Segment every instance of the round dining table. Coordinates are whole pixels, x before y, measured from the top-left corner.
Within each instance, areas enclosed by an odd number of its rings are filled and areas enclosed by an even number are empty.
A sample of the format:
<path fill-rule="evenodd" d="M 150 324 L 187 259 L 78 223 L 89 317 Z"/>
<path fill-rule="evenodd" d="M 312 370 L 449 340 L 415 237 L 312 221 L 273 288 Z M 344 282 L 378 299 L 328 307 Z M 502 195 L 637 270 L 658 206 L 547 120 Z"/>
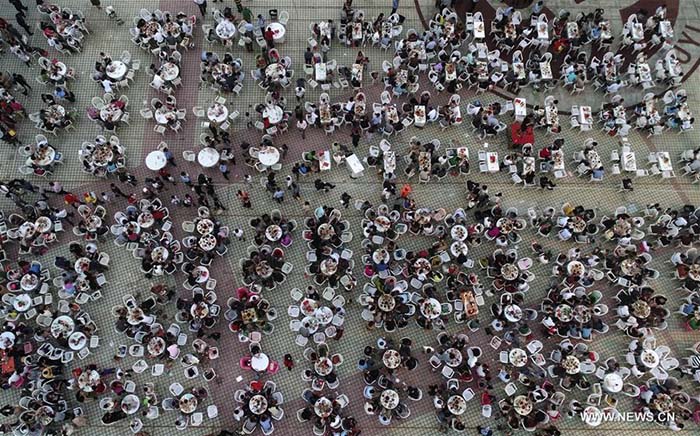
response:
<path fill-rule="evenodd" d="M 180 397 L 179 402 L 179 409 L 182 413 L 187 414 L 191 414 L 196 410 L 198 403 L 198 399 L 191 393 L 185 393 Z"/>
<path fill-rule="evenodd" d="M 219 124 L 223 123 L 227 118 L 229 113 L 228 109 L 225 105 L 218 103 L 213 103 L 207 110 L 207 118 L 212 122 Z"/>
<path fill-rule="evenodd" d="M 163 151 L 157 150 L 151 152 L 146 156 L 145 163 L 148 169 L 155 171 L 157 171 L 165 167 L 167 163 L 167 160 Z"/>
<path fill-rule="evenodd" d="M 172 62 L 166 62 L 161 66 L 160 71 L 160 76 L 163 80 L 167 81 L 171 81 L 179 76 L 179 66 Z"/>
<path fill-rule="evenodd" d="M 160 246 L 158 246 L 153 249 L 151 253 L 151 259 L 156 262 L 162 262 L 167 260 L 169 256 L 169 251 L 166 247 Z"/>
<path fill-rule="evenodd" d="M 433 298 L 426 298 L 420 305 L 420 311 L 422 315 L 429 319 L 434 319 L 438 318 L 441 314 L 441 306 L 439 301 Z"/>
<path fill-rule="evenodd" d="M 68 339 L 68 344 L 70 349 L 76 351 L 83 349 L 87 344 L 87 337 L 83 332 L 76 331 L 71 334 Z"/>
<path fill-rule="evenodd" d="M 273 42 L 278 43 L 284 42 L 286 30 L 282 24 L 278 22 L 272 22 L 267 25 L 271 30 L 273 34 Z"/>
<path fill-rule="evenodd" d="M 534 407 L 532 401 L 524 395 L 519 395 L 514 398 L 513 403 L 513 407 L 516 413 L 523 416 L 527 415 L 531 413 Z"/>
<path fill-rule="evenodd" d="M 272 63 L 267 66 L 265 70 L 265 74 L 268 78 L 274 82 L 278 82 L 279 81 L 286 76 L 286 68 L 280 63 Z"/>
<path fill-rule="evenodd" d="M 267 118 L 269 123 L 273 125 L 277 124 L 282 121 L 284 113 L 281 107 L 276 105 L 267 105 L 263 110 L 262 114 L 263 118 Z"/>
<path fill-rule="evenodd" d="M 121 408 L 123 412 L 129 415 L 134 414 L 139 410 L 140 406 L 140 400 L 136 395 L 132 394 L 128 394 L 121 400 Z"/>
<path fill-rule="evenodd" d="M 258 394 L 254 395 L 250 398 L 248 406 L 250 411 L 254 414 L 259 415 L 263 413 L 267 410 L 268 404 L 267 399 L 262 395 Z"/>
<path fill-rule="evenodd" d="M 389 312 L 395 308 L 396 304 L 394 297 L 390 294 L 382 294 L 377 300 L 377 306 L 381 311 L 385 312 Z"/>
<path fill-rule="evenodd" d="M 448 411 L 454 415 L 461 415 L 466 412 L 467 408 L 466 400 L 460 395 L 453 395 L 447 399 L 447 405 Z"/>
<path fill-rule="evenodd" d="M 317 374 L 321 376 L 327 376 L 333 371 L 334 367 L 333 363 L 330 358 L 326 357 L 320 357 L 314 364 L 314 369 Z"/>
<path fill-rule="evenodd" d="M 127 67 L 125 63 L 118 60 L 114 60 L 108 64 L 106 68 L 106 72 L 107 76 L 111 79 L 117 80 L 121 80 L 125 76 L 127 72 Z"/>
<path fill-rule="evenodd" d="M 616 393 L 621 391 L 623 387 L 623 379 L 619 374 L 615 373 L 609 373 L 604 376 L 603 383 L 603 388 L 607 391 L 612 393 Z"/>
<path fill-rule="evenodd" d="M 327 418 L 332 413 L 333 409 L 331 400 L 325 397 L 322 397 L 315 401 L 314 407 L 314 411 L 317 416 L 321 418 Z"/>
<path fill-rule="evenodd" d="M 382 361 L 387 368 L 391 369 L 395 369 L 399 367 L 401 363 L 401 357 L 398 351 L 393 349 L 387 349 L 383 354 Z"/>
<path fill-rule="evenodd" d="M 219 22 L 215 28 L 215 32 L 218 37 L 223 40 L 227 40 L 233 38 L 236 34 L 237 30 L 235 24 L 228 20 L 224 19 Z"/>
<path fill-rule="evenodd" d="M 252 369 L 257 372 L 261 372 L 266 371 L 269 366 L 270 362 L 269 358 L 266 354 L 262 352 L 252 356 L 250 361 Z"/>
<path fill-rule="evenodd" d="M 265 235 L 268 240 L 272 242 L 278 241 L 282 236 L 282 230 L 280 226 L 275 224 L 271 224 L 273 225 L 268 226 L 265 231 Z"/>
<path fill-rule="evenodd" d="M 198 163 L 203 167 L 207 168 L 214 167 L 218 163 L 220 159 L 220 155 L 219 151 L 212 147 L 206 147 L 201 149 L 198 153 L 197 158 Z"/>
<path fill-rule="evenodd" d="M 385 408 L 391 410 L 395 409 L 399 404 L 400 400 L 398 392 L 392 389 L 385 389 L 380 395 L 380 404 Z"/>
<path fill-rule="evenodd" d="M 258 159 L 260 163 L 266 166 L 271 166 L 279 162 L 280 158 L 280 154 L 278 149 L 272 146 L 268 146 L 260 149 L 258 155 Z"/>
<path fill-rule="evenodd" d="M 31 291 L 35 289 L 39 286 L 40 282 L 39 278 L 36 274 L 32 273 L 24 274 L 20 280 L 20 286 L 22 290 L 27 291 Z"/>
<path fill-rule="evenodd" d="M 32 307 L 32 297 L 28 294 L 17 294 L 12 297 L 12 307 L 18 312 L 25 312 Z"/>
<path fill-rule="evenodd" d="M 69 316 L 65 315 L 61 315 L 54 319 L 50 327 L 51 333 L 54 338 L 67 337 L 73 332 L 75 327 L 75 323 L 73 319 Z"/>
<path fill-rule="evenodd" d="M 453 367 L 457 367 L 461 364 L 463 360 L 463 356 L 461 351 L 455 348 L 449 348 L 444 351 L 445 362 L 447 366 Z"/>

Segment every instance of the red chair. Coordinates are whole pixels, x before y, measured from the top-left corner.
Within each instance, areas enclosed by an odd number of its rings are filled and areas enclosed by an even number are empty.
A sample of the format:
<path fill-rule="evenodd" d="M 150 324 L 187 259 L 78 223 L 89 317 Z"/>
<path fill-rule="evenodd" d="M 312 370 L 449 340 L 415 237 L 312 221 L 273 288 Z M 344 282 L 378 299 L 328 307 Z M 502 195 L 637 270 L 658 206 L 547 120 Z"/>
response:
<path fill-rule="evenodd" d="M 250 370 L 251 368 L 251 358 L 248 356 L 247 356 L 240 359 L 239 364 L 240 368 L 246 370 Z"/>
<path fill-rule="evenodd" d="M 278 362 L 276 361 L 270 361 L 269 365 L 267 369 L 267 373 L 271 375 L 272 375 L 276 374 L 279 370 L 280 366 Z"/>

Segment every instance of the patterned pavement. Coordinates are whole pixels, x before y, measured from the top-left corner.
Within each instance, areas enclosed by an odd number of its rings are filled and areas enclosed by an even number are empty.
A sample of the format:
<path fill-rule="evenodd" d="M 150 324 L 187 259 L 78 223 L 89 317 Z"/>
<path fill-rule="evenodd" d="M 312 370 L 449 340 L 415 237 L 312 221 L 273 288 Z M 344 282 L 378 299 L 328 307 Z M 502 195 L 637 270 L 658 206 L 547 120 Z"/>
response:
<path fill-rule="evenodd" d="M 130 42 L 128 26 L 141 7 L 154 7 L 154 3 L 140 0 L 122 0 L 112 2 L 127 24 L 119 27 L 101 12 L 79 0 L 56 0 L 61 6 L 84 10 L 90 31 L 81 54 L 59 58 L 78 71 L 75 106 L 83 116 L 76 130 L 51 140 L 67 158 L 53 177 L 75 192 L 107 190 L 109 185 L 82 172 L 77 158 L 80 144 L 100 134 L 98 127 L 84 119 L 84 111 L 93 96 L 102 94 L 100 87 L 90 79 L 92 67 L 100 50 L 117 56 L 125 48 L 141 61 L 142 70 L 125 94 L 130 98 L 131 126 L 117 133 L 127 150 L 127 164 L 141 181 L 148 174 L 142 160 L 162 139 L 152 131 L 152 122 L 139 119 L 137 110 L 154 96 L 144 71 L 152 60 Z M 700 191 L 689 179 L 680 177 L 671 182 L 655 178 L 636 180 L 634 193 L 618 194 L 619 177 L 606 174 L 604 182 L 594 186 L 572 175 L 560 181 L 554 191 L 526 190 L 513 186 L 506 174 L 480 175 L 472 172 L 471 179 L 488 185 L 491 192 L 503 192 L 503 204 L 524 210 L 532 206 L 558 206 L 568 201 L 608 213 L 620 204 L 640 208 L 650 203 L 676 207 L 685 203 L 700 204 Z M 350 397 L 350 410 L 365 435 L 424 435 L 438 430 L 429 397 L 412 404 L 412 417 L 385 428 L 362 411 L 362 377 L 355 364 L 365 345 L 374 343 L 378 333 L 367 331 L 354 295 L 345 296 L 350 301 L 344 337 L 330 346 L 344 355 L 346 364 L 339 368 L 340 391 Z M 295 267 L 286 284 L 265 295 L 281 313 L 274 334 L 263 339 L 263 349 L 275 360 L 290 352 L 298 364 L 292 372 L 281 370 L 273 379 L 285 396 L 285 418 L 276 425 L 277 434 L 313 434 L 310 424 L 296 422 L 295 411 L 302 406 L 301 392 L 307 385 L 301 379 L 302 364 L 301 348 L 294 345 L 284 308 L 291 303 L 289 289 L 306 287 L 309 280 L 303 276 L 305 246 L 298 239 L 285 253 Z M 138 262 L 127 252 L 105 242 L 101 248 L 113 258 L 103 299 L 87 308 L 99 327 L 102 345 L 90 358 L 101 367 L 115 366 L 112 355 L 126 339 L 114 332 L 110 308 L 120 300 L 123 293 L 146 294 L 151 282 L 138 273 Z M 233 392 L 252 377 L 236 365 L 245 348 L 232 333 L 223 331 L 219 347 L 224 353 L 213 365 L 219 376 L 209 385 L 211 401 L 219 406 L 219 419 L 206 420 L 202 428 L 187 428 L 186 435 L 204 435 L 237 425 L 231 416 Z M 280 54 L 291 56 L 298 71 L 308 35 L 308 24 L 323 19 L 339 19 L 341 2 L 279 1 L 259 0 L 245 3 L 256 13 L 266 14 L 271 7 L 291 12 L 286 42 L 279 46 Z M 341 192 L 347 192 L 355 198 L 378 202 L 382 179 L 368 170 L 361 179 L 350 179 L 347 169 L 340 166 L 322 177 L 338 186 L 328 194 L 316 194 L 311 176 L 301 182 L 303 198 L 315 206 L 324 204 L 338 207 Z M 254 209 L 242 209 L 234 194 L 242 186 L 240 177 L 249 169 L 239 164 L 230 183 L 214 170 L 208 170 L 228 211 L 218 218 L 229 226 L 244 228 L 251 239 L 247 220 L 273 208 L 269 196 L 256 181 L 250 189 Z M 223 48 L 204 41 L 200 29 L 196 29 L 196 47 L 183 55 L 184 85 L 176 93 L 179 107 L 206 106 L 216 97 L 212 90 L 197 88 L 199 52 L 210 49 L 223 54 Z M 414 187 L 414 197 L 420 206 L 452 209 L 463 206 L 465 177 L 449 177 Z M 350 144 L 349 130 L 342 130 L 329 137 L 320 131 L 309 130 L 305 140 L 292 128 L 275 142 L 289 144 L 290 151 L 280 175 L 285 176 L 304 150 L 327 148 L 333 140 Z M 685 149 L 697 146 L 700 135 L 697 129 L 681 136 L 671 132 L 648 139 L 632 132 L 630 142 L 639 157 L 652 150 L 669 151 L 674 159 Z M 389 139 L 397 151 L 406 151 L 412 134 L 424 142 L 437 137 L 444 144 L 454 140 L 470 148 L 474 157 L 481 144 L 466 125 L 441 131 L 434 126 Z M 238 284 L 238 259 L 245 255 L 246 243 L 232 243 L 227 256 L 214 262 L 212 276 L 218 280 L 217 294 L 225 302 Z M 564 434 L 626 434 L 668 431 L 650 424 L 606 424 L 594 430 L 583 426 L 579 420 L 560 420 Z M 669 329 L 657 335 L 657 339 L 670 346 L 675 357 L 683 358 L 682 350 L 699 340 L 697 334 L 684 332 L 677 317 L 672 315 Z M 608 156 L 618 141 L 596 130 L 587 135 L 564 128 L 566 156 L 579 149 L 588 136 L 597 139 L 601 156 Z M 189 118 L 182 134 L 167 133 L 165 140 L 176 155 L 194 148 L 201 129 L 198 122 Z M 126 420 L 108 428 L 99 425 L 97 403 L 85 403 L 91 426 L 79 430 L 84 435 L 129 435 Z M 416 4 L 426 18 L 435 12 L 432 0 L 403 1 L 398 11 L 407 18 L 403 29 L 422 27 Z M 549 9 L 556 12 L 562 4 L 574 13 L 600 5 L 610 14 L 629 6 L 628 1 L 604 0 L 597 2 L 547 1 Z M 668 250 L 655 253 L 653 267 L 663 272 L 656 291 L 676 301 L 681 296 L 670 279 L 670 268 L 662 263 L 670 254 Z M 242 113 L 265 97 L 247 76 L 242 94 L 229 99 L 230 107 Z M 614 330 L 592 342 L 603 358 L 616 355 L 626 346 L 627 338 Z M 526 296 L 526 306 L 537 307 L 545 293 L 550 267 L 539 265 L 533 268 L 538 278 Z M 424 389 L 442 378 L 430 372 L 426 356 L 419 356 L 419 368 L 401 378 Z M 178 365 L 159 379 L 142 374 L 136 377 L 137 382 L 154 381 L 160 398 L 165 396 L 169 384 L 177 380 L 189 388 Z M 0 147 L 0 178 L 18 177 L 19 156 L 10 146 Z M 149 435 L 173 434 L 175 415 L 170 411 L 154 421 L 144 420 Z M 420 330 L 413 323 L 393 338 L 412 337 L 417 348 L 434 343 L 434 332 Z M 162 0 L 156 4 L 161 10 L 200 15 L 191 0 Z M 365 10 L 368 17 L 390 12 L 391 1 L 356 0 L 352 5 Z M 32 79 L 38 69 L 30 70 L 9 53 L 2 54 L 3 67 Z M 699 2 L 689 1 L 682 3 L 678 23 L 697 24 Z M 698 76 L 691 76 L 682 87 L 688 89 L 691 109 L 699 111 Z M 238 121 L 234 141 L 258 142 L 260 134 Z M 289 198 L 278 207 L 285 216 L 302 221 L 301 205 Z M 471 402 L 466 417 L 470 427 L 492 423 L 481 417 L 477 400 Z M 349 65 L 354 58 L 354 51 L 335 44 L 328 56 Z M 32 81 L 31 99 L 18 96 L 30 112 L 38 111 L 40 86 Z M 56 255 L 67 253 L 67 242 L 74 236 L 68 231 L 62 245 L 54 247 L 41 260 L 49 265 Z M 381 61 L 389 56 L 377 48 L 366 49 L 373 70 L 381 71 Z M 400 243 L 408 249 L 423 248 L 432 242 L 426 237 L 401 238 Z M 503 98 L 491 93 L 475 97 L 462 90 L 463 105 L 476 98 L 486 103 Z M 344 214 L 359 233 L 361 214 L 350 207 Z M 470 252 L 471 259 L 486 257 L 493 248 L 486 243 Z M 233 52 L 244 60 L 244 71 L 252 68 L 254 57 L 236 47 Z M 20 136 L 28 142 L 37 131 L 26 121 L 20 128 Z M 489 350 L 484 333 L 469 334 L 472 343 Z M 176 224 L 190 217 L 192 210 L 171 210 Z M 357 154 L 366 155 L 368 146 L 378 144 L 379 137 L 363 140 Z M 381 89 L 364 81 L 369 100 L 376 100 Z M 505 137 L 490 140 L 490 149 L 505 150 Z M 14 8 L 5 2 L 0 7 L 0 17 L 14 16 Z M 579 103 L 579 99 L 560 94 L 560 107 Z M 196 175 L 201 167 L 179 161 L 178 167 Z M 536 236 L 527 231 L 520 246 L 524 253 Z M 3 402 L 17 401 L 16 392 L 6 391 L 0 394 Z M 46 47 L 46 40 L 36 31 L 30 44 Z M 348 98 L 344 90 L 331 89 L 332 101 Z M 579 98 L 600 102 L 602 97 L 589 91 Z M 164 279 L 181 289 L 182 275 Z M 446 330 L 455 334 L 466 329 L 451 322 Z M 546 247 L 565 249 L 569 245 L 547 240 Z M 538 132 L 536 147 L 553 140 Z M 109 206 L 110 214 L 124 206 L 119 199 Z M 316 100 L 320 90 L 307 90 L 307 100 Z M 360 253 L 360 238 L 355 238 L 349 248 Z M 166 192 L 185 195 L 181 185 Z M 127 358 L 118 364 L 130 367 L 135 358 Z M 37 19 L 36 10 L 30 10 L 28 21 Z M 543 94 L 534 94 L 530 101 L 544 100 Z M 0 204 L 6 212 L 11 208 L 3 198 Z M 573 392 L 568 395 L 583 400 L 583 393 Z M 487 323 L 487 314 L 480 314 L 482 325 Z M 502 392 L 502 383 L 495 382 L 496 391 Z M 183 237 L 177 224 L 175 237 Z M 209 10 L 220 6 L 209 1 Z M 486 361 L 498 357 L 489 352 Z M 286 98 L 294 99 L 291 88 Z M 224 6 L 235 6 L 227 0 Z"/>

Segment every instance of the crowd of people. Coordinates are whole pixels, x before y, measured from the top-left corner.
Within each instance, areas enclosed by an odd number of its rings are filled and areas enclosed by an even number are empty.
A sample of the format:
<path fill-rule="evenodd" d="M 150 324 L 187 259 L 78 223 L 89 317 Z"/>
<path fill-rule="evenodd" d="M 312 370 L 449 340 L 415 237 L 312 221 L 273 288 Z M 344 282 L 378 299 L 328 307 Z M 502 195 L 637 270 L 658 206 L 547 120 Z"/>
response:
<path fill-rule="evenodd" d="M 80 169 L 99 178 L 112 177 L 109 192 L 70 191 L 57 181 L 64 160 L 58 132 L 72 129 L 80 119 L 74 108 L 76 72 L 67 55 L 81 55 L 91 36 L 83 13 L 40 1 L 38 25 L 54 55 L 34 46 L 7 20 L 0 20 L 1 41 L 30 69 L 36 56 L 41 109 L 28 115 L 21 100 L 34 90 L 22 74 L 0 73 L 0 136 L 18 150 L 21 176 L 51 178 L 38 186 L 23 177 L 1 182 L 0 190 L 14 208 L 0 214 L 1 315 L 0 354 L 2 388 L 19 390 L 19 405 L 0 409 L 12 421 L 1 426 L 2 433 L 69 435 L 91 419 L 79 403 L 97 402 L 102 425 L 127 424 L 133 434 L 148 435 L 148 423 L 165 413 L 179 431 L 219 416 L 209 388 L 218 376 L 213 364 L 225 351 L 221 335 L 231 335 L 247 348 L 238 364 L 247 382 L 220 395 L 232 395 L 234 424 L 242 434 L 272 434 L 284 421 L 284 395 L 273 380 L 283 366 L 292 372 L 298 345 L 305 389 L 295 419 L 318 435 L 351 436 L 362 432 L 348 406 L 350 397 L 364 398 L 363 411 L 384 426 L 410 419 L 412 402 L 433 402 L 439 430 L 472 431 L 472 406 L 502 432 L 522 430 L 556 436 L 564 418 L 579 419 L 592 428 L 601 424 L 602 412 L 621 411 L 626 396 L 664 428 L 677 431 L 700 418 L 695 384 L 681 386 L 676 376 L 700 380 L 700 350 L 697 345 L 676 357 L 665 333 L 676 317 L 689 333 L 700 328 L 700 263 L 696 248 L 700 212 L 692 205 L 665 209 L 659 206 L 606 208 L 578 205 L 517 210 L 516 201 L 469 177 L 458 209 L 424 207 L 415 199 L 410 181 L 417 175 L 418 185 L 471 173 L 469 144 L 419 139 L 420 129 L 471 129 L 479 143 L 505 136 L 506 150 L 486 146 L 472 150 L 480 174 L 505 172 L 515 185 L 555 189 L 554 179 L 568 178 L 567 163 L 592 182 L 601 182 L 606 172 L 622 176 L 621 191 L 632 191 L 630 175 L 674 178 L 673 163 L 697 181 L 700 174 L 700 150 L 685 150 L 679 163 L 663 150 L 648 154 L 649 169 L 638 168 L 632 131 L 653 136 L 668 130 L 691 131 L 694 122 L 686 89 L 679 89 L 683 75 L 666 6 L 629 15 L 618 37 L 602 9 L 572 17 L 566 9 L 549 16 L 538 1 L 529 15 L 512 7 L 499 8 L 490 24 L 478 10 L 463 18 L 440 2 L 423 32 L 408 28 L 395 0 L 390 13 L 371 17 L 345 0 L 338 25 L 332 18 L 311 23 L 300 69 L 284 47 L 290 13 L 274 9 L 256 16 L 240 3 L 207 13 L 207 1 L 195 0 L 203 19 L 180 12 L 141 9 L 129 31 L 133 43 L 154 58 L 147 73 L 151 89 L 164 95 L 140 110 L 141 118 L 154 120 L 156 134 L 182 133 L 189 110 L 174 96 L 185 86 L 183 54 L 196 45 L 199 23 L 206 38 L 200 57 L 200 83 L 216 89 L 213 101 L 191 109 L 201 130 L 198 152 L 184 150 L 181 161 L 165 140 L 144 155 L 147 174 L 141 181 L 126 168 L 127 147 L 114 132 L 129 125 L 128 90 L 141 66 L 126 49 L 116 58 L 101 50 L 90 74 L 101 89 L 85 112 L 104 132 L 79 146 Z M 99 323 L 88 311 L 114 292 L 114 261 L 104 249 L 109 241 L 135 261 L 150 287 L 125 290 L 110 311 L 116 336 L 113 368 L 95 365 L 90 354 L 104 352 Z M 221 186 L 207 169 L 216 167 L 226 182 L 235 177 L 236 155 L 245 166 L 235 194 L 244 209 L 253 209 L 250 188 L 256 175 L 276 206 L 283 203 L 286 191 L 299 202 L 301 212 L 290 215 L 257 202 L 247 226 L 229 222 Z M 344 356 L 335 349 L 349 331 L 350 310 L 358 310 L 368 332 L 381 332 L 356 363 L 365 384 L 359 388 L 341 380 Z M 549 91 L 560 85 L 578 96 L 591 84 L 605 100 L 597 111 L 583 104 L 570 107 L 570 127 L 591 133 L 568 161 L 558 99 Z M 368 166 L 381 181 L 379 198 L 354 198 L 323 176 L 342 165 L 357 179 Z M 327 150 L 304 146 L 288 177 L 279 177 L 292 144 L 279 140 L 292 124 L 305 136 L 310 128 L 330 136 Z M 250 73 L 265 96 L 238 112 L 235 97 L 244 91 L 245 66 L 236 49 L 256 52 Z M 237 286 L 217 274 L 224 257 L 250 243 L 236 268 Z M 283 357 L 263 346 L 287 320 L 293 336 Z M 497 87 L 519 95 L 512 100 L 462 102 L 465 91 L 481 94 Z M 290 287 L 286 319 L 271 299 L 293 275 L 307 283 Z M 598 341 L 601 336 L 627 335 L 628 347 L 611 357 Z M 601 157 L 593 126 L 620 143 L 607 162 Z M 658 262 L 670 263 L 679 288 L 664 296 Z M 25 146 L 17 130 L 25 116 L 42 132 Z M 331 55 L 336 39 L 354 54 L 344 66 Z M 16 23 L 31 35 L 22 0 L 13 0 Z M 259 142 L 236 138 L 232 125 L 240 119 Z M 58 249 L 71 232 L 74 238 L 49 266 L 37 258 Z M 398 332 L 413 326 L 436 339 L 425 342 Z M 164 389 L 157 377 L 182 371 L 183 378 Z M 647 91 L 640 103 L 629 104 L 628 86 Z M 372 72 L 368 54 L 393 53 Z M 290 253 L 301 244 L 306 267 L 292 264 Z M 316 206 L 307 200 L 307 184 L 325 199 Z M 540 130 L 553 138 L 535 146 Z M 542 102 L 533 102 L 530 91 L 544 92 Z M 104 12 L 120 25 L 114 7 Z M 226 47 L 221 57 L 207 44 Z M 415 380 L 424 367 L 427 379 Z M 186 171 L 199 165 L 195 178 Z M 311 184 L 299 179 L 314 174 Z"/>

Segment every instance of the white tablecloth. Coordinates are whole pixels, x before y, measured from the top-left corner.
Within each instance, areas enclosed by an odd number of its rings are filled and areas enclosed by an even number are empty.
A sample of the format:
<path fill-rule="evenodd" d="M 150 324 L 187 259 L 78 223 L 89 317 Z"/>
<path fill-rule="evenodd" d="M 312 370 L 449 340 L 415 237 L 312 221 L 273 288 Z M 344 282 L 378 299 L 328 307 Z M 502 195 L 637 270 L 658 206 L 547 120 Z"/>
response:
<path fill-rule="evenodd" d="M 229 39 L 234 37 L 236 33 L 236 29 L 235 25 L 231 22 L 227 20 L 223 20 L 217 24 L 215 31 L 218 37 L 225 40 Z"/>
<path fill-rule="evenodd" d="M 218 163 L 220 156 L 219 152 L 215 148 L 211 147 L 207 147 L 200 150 L 197 156 L 198 163 L 204 167 L 213 167 Z"/>
<path fill-rule="evenodd" d="M 286 31 L 285 27 L 281 24 L 277 22 L 274 22 L 267 25 L 270 27 L 273 33 L 273 38 L 274 42 L 283 42 Z"/>
<path fill-rule="evenodd" d="M 156 150 L 149 153 L 146 158 L 145 162 L 148 169 L 157 171 L 165 167 L 167 163 L 167 160 L 164 153 L 160 150 Z"/>
<path fill-rule="evenodd" d="M 264 118 L 268 118 L 269 124 L 277 124 L 282 120 L 283 116 L 283 111 L 281 107 L 276 105 L 272 106 L 268 106 L 264 109 L 262 114 Z"/>
<path fill-rule="evenodd" d="M 117 80 L 121 80 L 127 72 L 127 65 L 120 61 L 113 61 L 106 67 L 106 73 L 109 78 Z"/>

